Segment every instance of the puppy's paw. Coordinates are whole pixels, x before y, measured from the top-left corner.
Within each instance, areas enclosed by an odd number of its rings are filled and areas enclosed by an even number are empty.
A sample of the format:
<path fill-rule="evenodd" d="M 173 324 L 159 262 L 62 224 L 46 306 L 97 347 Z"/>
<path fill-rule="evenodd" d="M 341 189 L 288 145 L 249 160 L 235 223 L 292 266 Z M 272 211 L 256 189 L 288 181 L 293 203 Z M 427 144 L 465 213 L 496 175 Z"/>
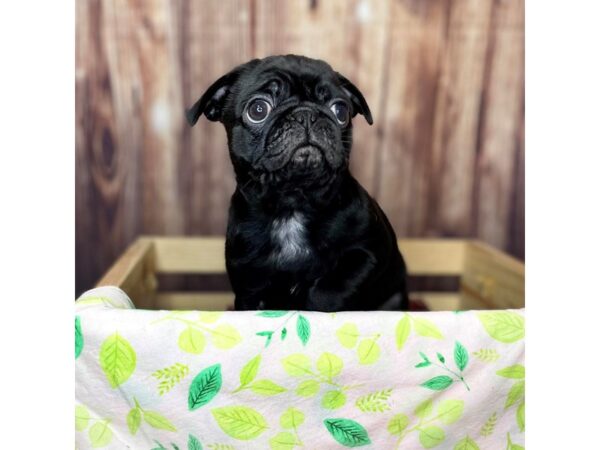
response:
<path fill-rule="evenodd" d="M 314 285 L 309 289 L 306 307 L 307 310 L 326 312 L 334 312 L 343 310 L 344 301 L 340 297 L 338 293 L 324 289 L 318 285 Z"/>

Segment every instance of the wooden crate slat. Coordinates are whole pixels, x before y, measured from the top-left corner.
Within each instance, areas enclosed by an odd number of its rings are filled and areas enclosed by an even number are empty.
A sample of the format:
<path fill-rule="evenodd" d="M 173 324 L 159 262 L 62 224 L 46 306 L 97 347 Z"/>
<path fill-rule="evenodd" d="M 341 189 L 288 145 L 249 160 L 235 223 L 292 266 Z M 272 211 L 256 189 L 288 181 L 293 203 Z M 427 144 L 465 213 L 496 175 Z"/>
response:
<path fill-rule="evenodd" d="M 471 242 L 466 248 L 464 273 L 461 279 L 461 292 L 466 301 L 475 309 L 479 303 L 479 308 L 501 309 L 518 308 L 524 307 L 524 286 L 525 268 L 521 262 L 505 254 L 486 244 L 479 242 Z"/>
<path fill-rule="evenodd" d="M 224 239 L 220 237 L 156 237 L 152 240 L 155 244 L 156 269 L 157 273 L 187 273 L 191 274 L 208 273 L 225 273 Z M 397 241 L 401 250 L 406 258 L 410 274 L 415 275 L 438 275 L 457 276 L 461 275 L 463 270 L 465 241 L 459 239 L 455 240 L 445 239 L 406 239 Z"/>

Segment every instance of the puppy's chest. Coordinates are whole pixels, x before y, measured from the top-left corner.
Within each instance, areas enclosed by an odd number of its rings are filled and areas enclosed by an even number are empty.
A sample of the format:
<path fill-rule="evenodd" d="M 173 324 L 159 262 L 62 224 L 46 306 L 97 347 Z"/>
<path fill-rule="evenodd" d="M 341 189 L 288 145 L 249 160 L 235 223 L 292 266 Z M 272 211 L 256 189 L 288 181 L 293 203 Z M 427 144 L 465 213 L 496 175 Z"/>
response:
<path fill-rule="evenodd" d="M 295 213 L 290 216 L 274 219 L 271 224 L 270 233 L 271 241 L 274 247 L 269 258 L 278 266 L 284 266 L 306 260 L 313 252 L 308 237 L 305 217 L 300 213 Z"/>

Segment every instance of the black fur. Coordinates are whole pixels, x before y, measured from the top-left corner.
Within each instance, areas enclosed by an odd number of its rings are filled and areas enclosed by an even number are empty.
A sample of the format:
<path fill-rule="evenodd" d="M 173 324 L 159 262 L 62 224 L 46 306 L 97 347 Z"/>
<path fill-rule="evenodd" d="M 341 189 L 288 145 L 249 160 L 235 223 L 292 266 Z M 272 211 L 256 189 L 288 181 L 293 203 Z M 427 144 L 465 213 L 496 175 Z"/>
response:
<path fill-rule="evenodd" d="M 203 113 L 210 120 L 223 122 L 227 132 L 230 156 L 236 173 L 237 187 L 231 201 L 226 244 L 226 265 L 235 296 L 236 310 L 259 309 L 303 309 L 325 311 L 379 309 L 394 295 L 400 300 L 391 308 L 406 309 L 407 303 L 405 263 L 397 247 L 395 234 L 386 216 L 377 204 L 351 175 L 348 168 L 352 139 L 352 123 L 340 125 L 330 107 L 336 100 L 348 104 L 351 118 L 360 113 L 371 125 L 372 117 L 364 97 L 354 85 L 324 62 L 294 55 L 253 60 L 238 67 L 215 82 L 188 112 L 187 117 L 193 126 Z M 246 107 L 256 97 L 272 103 L 272 109 L 264 123 L 253 124 L 246 115 Z"/>

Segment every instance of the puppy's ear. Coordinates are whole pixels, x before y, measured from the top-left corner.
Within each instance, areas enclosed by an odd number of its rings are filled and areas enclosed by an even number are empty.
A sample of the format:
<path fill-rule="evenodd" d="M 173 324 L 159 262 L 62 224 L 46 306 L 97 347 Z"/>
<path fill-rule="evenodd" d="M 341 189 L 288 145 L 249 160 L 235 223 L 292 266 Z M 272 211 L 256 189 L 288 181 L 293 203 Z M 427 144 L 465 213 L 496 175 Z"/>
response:
<path fill-rule="evenodd" d="M 360 91 L 355 85 L 342 75 L 336 72 L 336 73 L 341 84 L 341 87 L 350 98 L 353 106 L 354 117 L 358 113 L 364 116 L 369 125 L 373 125 L 373 119 L 368 105 L 364 97 Z"/>
<path fill-rule="evenodd" d="M 191 126 L 195 125 L 199 118 L 203 113 L 210 121 L 220 121 L 222 118 L 222 114 L 225 101 L 232 87 L 243 72 L 257 63 L 260 60 L 254 60 L 237 67 L 214 82 L 200 98 L 186 113 L 186 118 Z"/>

